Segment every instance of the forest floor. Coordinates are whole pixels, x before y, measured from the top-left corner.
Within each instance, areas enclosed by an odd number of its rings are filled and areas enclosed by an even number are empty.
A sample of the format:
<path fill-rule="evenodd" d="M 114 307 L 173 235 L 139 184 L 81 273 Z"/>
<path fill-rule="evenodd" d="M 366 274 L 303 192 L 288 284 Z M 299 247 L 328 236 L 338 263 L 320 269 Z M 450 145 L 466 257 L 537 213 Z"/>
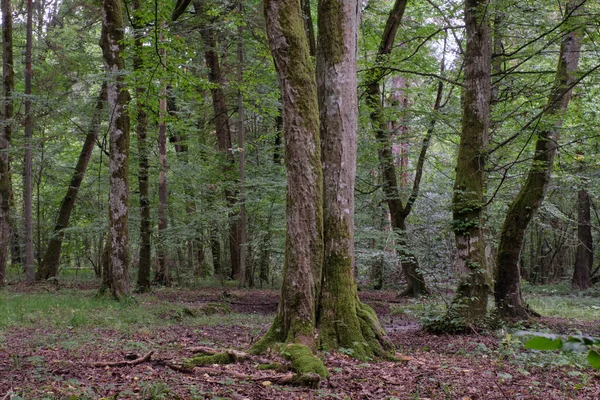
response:
<path fill-rule="evenodd" d="M 48 288 L 13 286 L 0 292 L 0 399 L 252 399 L 600 399 L 600 374 L 588 367 L 582 354 L 525 351 L 521 341 L 510 333 L 523 327 L 501 329 L 495 332 L 475 332 L 464 335 L 434 335 L 423 332 L 419 321 L 427 312 L 443 309 L 441 299 L 398 299 L 393 291 L 361 291 L 360 298 L 374 307 L 403 361 L 396 362 L 377 360 L 362 362 L 343 354 L 321 354 L 332 375 L 316 389 L 301 388 L 276 384 L 282 373 L 259 370 L 252 360 L 226 366 L 216 365 L 186 373 L 174 370 L 167 365 L 192 356 L 194 346 L 206 346 L 217 349 L 245 350 L 265 332 L 277 308 L 278 292 L 270 290 L 198 289 L 159 289 L 149 294 L 137 295 L 135 301 L 123 305 L 106 299 L 96 300 L 92 288 Z M 533 330 L 560 333 L 579 333 L 600 336 L 599 297 L 576 298 L 571 296 L 539 293 L 530 297 L 542 304 L 572 304 L 572 310 L 559 307 L 567 315 L 541 318 L 526 328 Z M 152 351 L 151 358 L 135 365 L 99 366 L 94 363 L 124 361 L 143 357 Z M 280 361 L 276 355 L 265 355 L 269 359 Z"/>

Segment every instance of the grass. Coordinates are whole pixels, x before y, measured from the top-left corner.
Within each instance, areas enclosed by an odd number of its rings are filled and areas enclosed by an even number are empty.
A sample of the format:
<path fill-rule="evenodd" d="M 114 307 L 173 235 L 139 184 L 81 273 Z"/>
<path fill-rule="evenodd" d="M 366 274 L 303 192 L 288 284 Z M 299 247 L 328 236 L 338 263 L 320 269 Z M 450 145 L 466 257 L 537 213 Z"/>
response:
<path fill-rule="evenodd" d="M 272 317 L 263 315 L 230 313 L 209 315 L 198 313 L 192 316 L 184 312 L 185 307 L 162 300 L 158 300 L 154 294 L 141 295 L 132 301 L 118 302 L 108 298 L 95 298 L 96 290 L 63 289 L 55 293 L 10 293 L 4 288 L 0 293 L 0 331 L 12 327 L 29 327 L 42 326 L 71 329 L 88 327 L 113 329 L 122 331 L 175 324 L 199 325 L 210 326 L 223 325 L 254 326 L 268 323 Z"/>

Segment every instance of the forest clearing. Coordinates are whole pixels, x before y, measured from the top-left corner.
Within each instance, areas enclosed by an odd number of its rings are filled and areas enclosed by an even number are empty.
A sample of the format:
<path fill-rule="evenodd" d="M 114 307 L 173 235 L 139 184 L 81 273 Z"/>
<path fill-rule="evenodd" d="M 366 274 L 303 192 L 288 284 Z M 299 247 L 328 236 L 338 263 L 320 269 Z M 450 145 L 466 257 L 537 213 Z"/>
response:
<path fill-rule="evenodd" d="M 600 336 L 597 312 L 598 297 L 592 294 L 574 296 L 561 286 L 547 287 L 547 293 L 538 291 L 527 296 L 547 316 L 525 326 L 456 335 L 432 335 L 421 330 L 420 318 L 442 307 L 439 298 L 415 300 L 398 298 L 395 291 L 361 291 L 361 299 L 375 308 L 397 350 L 398 361 L 375 360 L 361 361 L 344 352 L 320 354 L 332 374 L 315 389 L 279 384 L 278 380 L 288 376 L 288 370 L 272 371 L 259 369 L 266 362 L 288 364 L 282 357 L 272 354 L 227 365 L 206 365 L 189 372 L 181 372 L 168 367 L 194 355 L 199 346 L 244 351 L 264 333 L 277 309 L 278 293 L 272 290 L 238 290 L 234 288 L 164 289 L 137 296 L 134 302 L 126 304 L 94 299 L 95 291 L 84 288 L 90 284 L 75 288 L 62 288 L 56 292 L 13 286 L 2 294 L 5 302 L 0 310 L 0 392 L 7 399 L 302 399 L 600 399 L 600 374 L 587 365 L 584 354 L 531 351 L 523 348 L 523 342 L 511 334 L 520 329 L 560 333 L 581 333 Z M 150 358 L 136 365 L 107 366 L 102 363 L 130 362 L 151 353 Z"/>

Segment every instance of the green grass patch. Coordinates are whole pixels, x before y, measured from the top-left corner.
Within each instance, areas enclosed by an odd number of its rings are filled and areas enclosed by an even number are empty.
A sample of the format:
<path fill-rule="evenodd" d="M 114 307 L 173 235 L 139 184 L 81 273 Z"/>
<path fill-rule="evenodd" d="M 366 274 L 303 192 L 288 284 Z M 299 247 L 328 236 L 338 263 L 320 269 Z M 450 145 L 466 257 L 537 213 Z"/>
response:
<path fill-rule="evenodd" d="M 526 299 L 529 305 L 537 312 L 543 316 L 582 320 L 589 321 L 598 321 L 600 318 L 600 303 L 599 298 L 579 296 L 553 295 L 539 295 L 535 296 L 529 295 Z"/>

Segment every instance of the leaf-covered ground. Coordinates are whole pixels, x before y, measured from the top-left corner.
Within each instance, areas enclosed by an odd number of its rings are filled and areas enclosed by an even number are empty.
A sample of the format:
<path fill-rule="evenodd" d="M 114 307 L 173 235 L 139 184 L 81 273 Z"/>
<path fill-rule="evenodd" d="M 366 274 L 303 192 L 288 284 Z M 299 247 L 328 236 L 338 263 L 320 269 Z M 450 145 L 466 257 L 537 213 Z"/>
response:
<path fill-rule="evenodd" d="M 4 310 L 5 319 L 16 318 L 21 322 L 0 323 L 0 399 L 96 399 L 100 398 L 183 399 L 507 399 L 600 399 L 600 375 L 585 365 L 585 358 L 576 354 L 542 353 L 524 350 L 520 341 L 504 331 L 453 336 L 436 336 L 421 331 L 417 316 L 436 305 L 429 301 L 398 300 L 393 292 L 361 292 L 361 297 L 376 309 L 403 361 L 395 362 L 384 361 L 362 362 L 353 359 L 347 354 L 321 354 L 332 375 L 315 390 L 275 384 L 280 372 L 258 370 L 253 361 L 221 366 L 213 366 L 191 373 L 182 373 L 167 366 L 193 355 L 191 348 L 202 345 L 217 349 L 232 348 L 242 351 L 261 336 L 277 306 L 278 294 L 274 291 L 245 291 L 214 289 L 191 290 L 169 289 L 137 297 L 137 303 L 121 307 L 104 317 L 81 315 L 78 309 L 54 311 L 72 313 L 64 321 L 48 307 L 43 316 L 24 309 L 22 313 Z M 538 330 L 548 327 L 555 332 L 600 335 L 599 321 L 570 320 L 554 317 L 539 320 L 532 328 Z M 105 367 L 93 366 L 99 362 L 114 362 L 143 356 L 153 350 L 150 360 L 133 366 Z M 3 295 L 4 307 L 18 307 L 18 303 L 6 301 L 24 288 L 12 288 Z M 93 291 L 84 291 L 79 294 L 82 303 L 91 302 Z M 63 296 L 62 290 L 48 296 Z M 281 361 L 274 355 L 266 355 L 275 361 Z M 97 309 L 89 314 L 103 312 Z"/>

